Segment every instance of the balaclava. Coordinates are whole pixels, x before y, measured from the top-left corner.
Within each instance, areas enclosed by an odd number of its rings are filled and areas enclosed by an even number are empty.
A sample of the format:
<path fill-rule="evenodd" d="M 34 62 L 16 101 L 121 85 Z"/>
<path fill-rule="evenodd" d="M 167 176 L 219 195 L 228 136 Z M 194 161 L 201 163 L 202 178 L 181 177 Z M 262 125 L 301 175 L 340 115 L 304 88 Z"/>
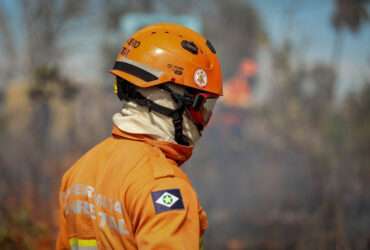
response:
<path fill-rule="evenodd" d="M 170 117 L 152 111 L 150 112 L 147 107 L 139 105 L 131 101 L 123 101 L 123 105 L 121 112 L 113 114 L 113 124 L 123 131 L 134 134 L 145 134 L 157 140 L 165 141 L 173 143 L 176 143 L 175 138 L 175 134 L 173 122 Z M 169 92 L 163 90 L 163 89 L 155 88 L 142 89 L 137 89 L 142 95 L 158 104 L 171 109 L 176 109 L 176 105 Z M 194 145 L 200 137 L 200 134 L 197 128 L 191 120 L 187 116 L 186 112 L 183 113 L 183 133 L 189 140 L 190 146 Z M 170 88 L 175 92 L 179 94 L 183 94 L 184 88 L 179 86 L 171 85 Z"/>

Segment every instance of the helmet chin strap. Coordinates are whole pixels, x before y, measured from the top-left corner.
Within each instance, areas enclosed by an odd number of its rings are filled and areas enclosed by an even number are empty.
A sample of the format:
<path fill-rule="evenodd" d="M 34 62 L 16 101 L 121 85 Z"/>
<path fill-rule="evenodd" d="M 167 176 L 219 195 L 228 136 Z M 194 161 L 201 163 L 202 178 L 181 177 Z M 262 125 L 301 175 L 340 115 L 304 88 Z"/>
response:
<path fill-rule="evenodd" d="M 174 126 L 175 136 L 175 141 L 179 144 L 183 145 L 188 146 L 190 145 L 189 140 L 183 133 L 183 115 L 185 111 L 185 97 L 182 96 L 175 93 L 167 86 L 163 85 L 161 88 L 169 92 L 173 101 L 177 104 L 178 108 L 174 110 L 163 106 L 156 103 L 142 95 L 136 88 L 136 87 L 127 81 L 121 78 L 117 77 L 117 95 L 120 100 L 131 101 L 141 106 L 146 106 L 149 111 L 153 111 L 161 114 L 171 118 Z"/>

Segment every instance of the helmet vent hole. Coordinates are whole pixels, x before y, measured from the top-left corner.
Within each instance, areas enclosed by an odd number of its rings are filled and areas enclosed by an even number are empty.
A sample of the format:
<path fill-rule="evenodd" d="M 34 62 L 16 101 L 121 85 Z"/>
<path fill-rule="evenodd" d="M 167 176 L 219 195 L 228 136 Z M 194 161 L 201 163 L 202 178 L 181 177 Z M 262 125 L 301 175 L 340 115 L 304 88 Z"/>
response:
<path fill-rule="evenodd" d="M 166 31 L 164 32 L 167 34 L 170 32 Z"/>
<path fill-rule="evenodd" d="M 156 34 L 156 32 L 151 32 L 152 35 Z"/>
<path fill-rule="evenodd" d="M 206 42 L 207 47 L 211 50 L 212 53 L 216 54 L 216 51 L 214 47 L 210 41 L 208 39 Z"/>
<path fill-rule="evenodd" d="M 196 55 L 197 53 L 198 55 L 198 50 L 199 50 L 195 43 L 191 41 L 183 40 L 182 39 L 181 45 L 183 48 L 191 53 Z"/>

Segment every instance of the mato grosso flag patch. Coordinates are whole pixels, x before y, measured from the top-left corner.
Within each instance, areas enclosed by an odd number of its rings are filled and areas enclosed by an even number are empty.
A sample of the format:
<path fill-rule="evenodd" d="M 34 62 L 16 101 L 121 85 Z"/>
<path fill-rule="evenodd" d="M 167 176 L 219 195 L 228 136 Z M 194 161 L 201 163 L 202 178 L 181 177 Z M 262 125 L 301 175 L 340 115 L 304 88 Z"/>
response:
<path fill-rule="evenodd" d="M 184 209 L 183 199 L 182 198 L 181 193 L 179 189 L 166 189 L 168 190 L 164 190 L 156 191 L 151 193 L 153 203 L 156 213 L 159 213 L 167 211 L 172 210 Z"/>

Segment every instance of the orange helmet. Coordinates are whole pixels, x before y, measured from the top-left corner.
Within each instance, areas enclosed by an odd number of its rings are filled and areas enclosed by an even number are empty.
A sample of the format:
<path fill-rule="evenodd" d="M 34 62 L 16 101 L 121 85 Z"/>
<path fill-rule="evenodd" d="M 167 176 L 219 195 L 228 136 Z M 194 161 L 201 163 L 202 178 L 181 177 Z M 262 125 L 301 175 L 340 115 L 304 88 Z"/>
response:
<path fill-rule="evenodd" d="M 122 45 L 122 49 L 118 55 L 113 69 L 111 73 L 116 76 L 126 80 L 136 86 L 142 88 L 146 88 L 160 85 L 167 82 L 192 88 L 218 96 L 222 96 L 222 80 L 221 67 L 214 48 L 211 43 L 198 33 L 181 25 L 165 23 L 161 23 L 148 26 L 138 31 Z"/>
<path fill-rule="evenodd" d="M 214 48 L 210 42 L 197 33 L 181 25 L 163 23 L 148 26 L 138 31 L 124 43 L 111 72 L 117 78 L 115 84 L 115 92 L 121 100 L 132 101 L 139 105 L 148 107 L 148 110 L 170 117 L 173 121 L 175 141 L 180 144 L 189 145 L 189 140 L 183 133 L 183 116 L 185 112 L 197 127 L 200 134 L 212 115 L 213 108 L 217 98 L 222 95 L 222 84 L 221 67 Z M 156 86 L 170 93 L 177 106 L 174 110 L 164 107 L 144 97 L 136 88 L 148 88 Z M 187 87 L 183 96 L 172 91 L 168 84 L 173 84 Z"/>

